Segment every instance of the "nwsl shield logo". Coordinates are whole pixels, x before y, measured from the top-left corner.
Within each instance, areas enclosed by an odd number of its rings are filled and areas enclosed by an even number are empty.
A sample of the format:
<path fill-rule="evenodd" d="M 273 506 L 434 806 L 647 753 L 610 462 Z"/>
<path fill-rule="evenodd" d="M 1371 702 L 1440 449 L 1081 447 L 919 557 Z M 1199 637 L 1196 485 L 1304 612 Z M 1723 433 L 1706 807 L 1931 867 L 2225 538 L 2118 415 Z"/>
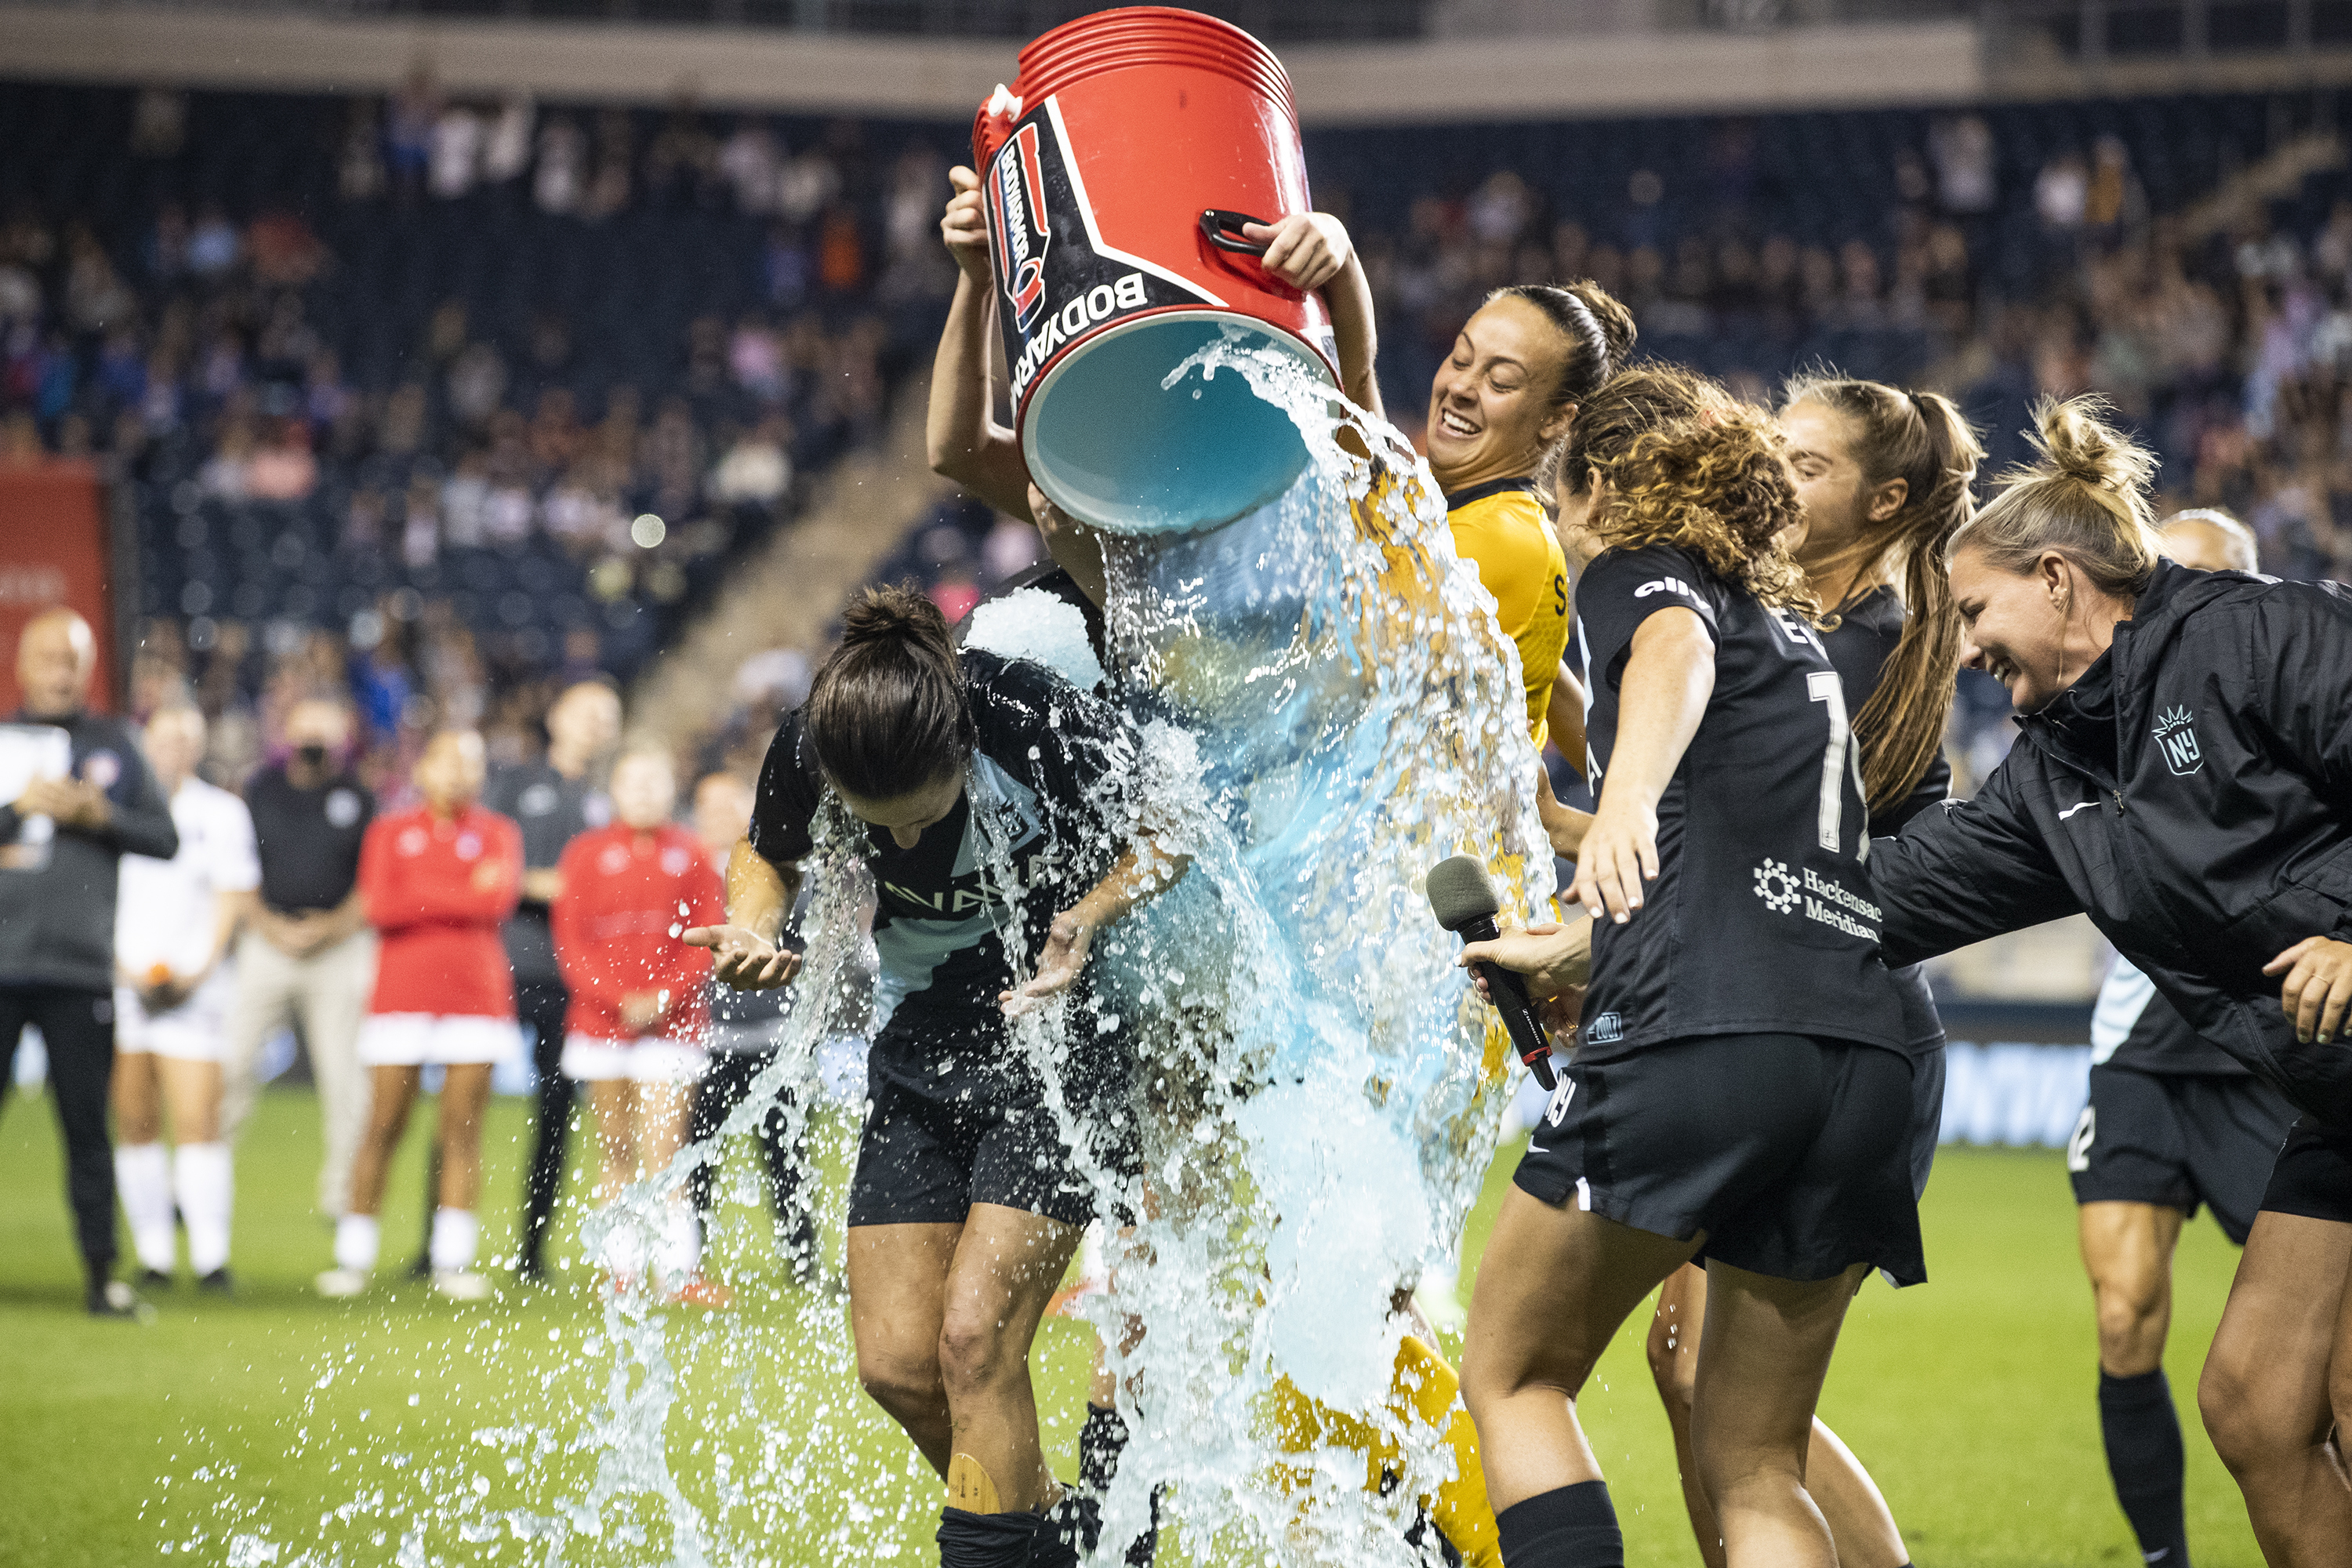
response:
<path fill-rule="evenodd" d="M 1021 128 L 997 156 L 992 174 L 995 238 L 1006 295 L 1013 311 L 1017 330 L 1025 334 L 1035 321 L 1045 300 L 1044 265 L 1051 237 L 1044 203 L 1044 183 L 1039 153 L 1039 125 L 1034 121 Z"/>
<path fill-rule="evenodd" d="M 2189 710 L 2177 706 L 2161 714 L 2153 732 L 2172 773 L 2179 776 L 2192 775 L 2200 770 L 2204 762 Z"/>

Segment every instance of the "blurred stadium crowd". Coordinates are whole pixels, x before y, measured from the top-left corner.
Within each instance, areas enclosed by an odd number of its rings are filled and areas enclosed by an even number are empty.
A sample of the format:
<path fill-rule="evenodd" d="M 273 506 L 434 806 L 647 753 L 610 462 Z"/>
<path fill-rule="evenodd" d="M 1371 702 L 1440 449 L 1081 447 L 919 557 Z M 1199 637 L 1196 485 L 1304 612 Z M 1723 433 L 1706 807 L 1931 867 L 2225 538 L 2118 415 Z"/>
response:
<path fill-rule="evenodd" d="M 110 468 L 138 512 L 146 635 L 133 705 L 144 713 L 185 681 L 213 721 L 208 775 L 232 784 L 273 751 L 278 716 L 304 690 L 347 687 L 367 723 L 366 779 L 394 787 L 433 723 L 478 722 L 502 761 L 529 754 L 551 692 L 589 673 L 634 676 L 743 555 L 791 526 L 811 475 L 877 432 L 899 379 L 924 362 L 953 278 L 933 231 L 956 132 L 910 124 L 457 100 L 421 75 L 383 100 L 78 88 L 11 88 L 0 101 L 0 462 L 89 456 Z M 1961 114 L 1882 110 L 1310 132 L 1319 203 L 1350 221 L 1377 295 L 1389 404 L 1412 426 L 1435 362 L 1485 290 L 1506 281 L 1589 275 L 1630 302 L 1650 354 L 1688 362 L 1753 393 L 1809 364 L 1950 390 L 1985 428 L 1997 462 L 2020 456 L 2026 408 L 2038 395 L 2105 392 L 2162 454 L 2171 501 L 2229 507 L 2255 528 L 2269 571 L 2306 577 L 2352 572 L 2352 407 L 2339 395 L 2352 349 L 2352 184 L 2336 132 L 2337 93 L 1999 105 Z M 915 527 L 887 570 L 923 578 L 952 616 L 1036 555 L 1030 532 L 958 502 Z M 710 763 L 762 728 L 816 649 L 752 654 Z M 1953 738 L 1964 784 L 2004 747 L 2004 699 L 1969 682 Z"/>

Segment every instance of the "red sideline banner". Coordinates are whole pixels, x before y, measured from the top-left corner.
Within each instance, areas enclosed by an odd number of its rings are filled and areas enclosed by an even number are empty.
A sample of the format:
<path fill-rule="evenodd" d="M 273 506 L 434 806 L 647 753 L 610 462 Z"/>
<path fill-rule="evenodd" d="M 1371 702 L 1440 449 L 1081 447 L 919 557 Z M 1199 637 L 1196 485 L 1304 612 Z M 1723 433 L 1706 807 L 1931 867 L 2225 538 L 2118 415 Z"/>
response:
<path fill-rule="evenodd" d="M 85 462 L 54 461 L 32 465 L 0 465 L 0 714 L 15 712 L 20 700 L 16 674 L 16 649 L 22 628 L 36 614 L 62 604 L 79 611 L 91 626 L 98 647 L 98 669 L 90 689 L 90 706 L 100 711 L 112 711 L 123 685 L 118 661 L 110 542 L 102 485 L 95 468 Z"/>

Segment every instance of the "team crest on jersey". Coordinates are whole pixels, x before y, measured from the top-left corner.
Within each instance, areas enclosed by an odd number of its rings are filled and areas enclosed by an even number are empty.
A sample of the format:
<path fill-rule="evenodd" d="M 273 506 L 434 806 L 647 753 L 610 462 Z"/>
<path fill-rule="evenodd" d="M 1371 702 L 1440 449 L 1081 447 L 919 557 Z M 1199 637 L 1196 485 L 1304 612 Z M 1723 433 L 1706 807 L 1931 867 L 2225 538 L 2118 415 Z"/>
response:
<path fill-rule="evenodd" d="M 1787 864 L 1767 857 L 1754 870 L 1754 892 L 1772 912 L 1782 914 L 1790 913 L 1801 898 L 1801 884 Z"/>
<path fill-rule="evenodd" d="M 1040 160 L 1040 126 L 1034 120 L 1019 130 L 998 154 L 991 177 L 995 188 L 995 235 L 1006 296 L 1012 307 L 1017 331 L 1027 333 L 1045 300 L 1045 263 L 1052 235 L 1044 203 L 1044 176 Z"/>
<path fill-rule="evenodd" d="M 324 805 L 324 815 L 330 825 L 337 829 L 347 829 L 358 821 L 362 811 L 362 804 L 358 795 L 349 789 L 338 788 L 328 794 Z"/>
<path fill-rule="evenodd" d="M 111 750 L 100 749 L 90 752 L 82 762 L 81 773 L 83 781 L 100 791 L 110 790 L 122 775 L 121 759 Z"/>
<path fill-rule="evenodd" d="M 2177 776 L 2189 776 L 2200 771 L 2204 761 L 2190 711 L 2184 706 L 2177 706 L 2161 713 L 2152 732 L 2171 772 Z"/>

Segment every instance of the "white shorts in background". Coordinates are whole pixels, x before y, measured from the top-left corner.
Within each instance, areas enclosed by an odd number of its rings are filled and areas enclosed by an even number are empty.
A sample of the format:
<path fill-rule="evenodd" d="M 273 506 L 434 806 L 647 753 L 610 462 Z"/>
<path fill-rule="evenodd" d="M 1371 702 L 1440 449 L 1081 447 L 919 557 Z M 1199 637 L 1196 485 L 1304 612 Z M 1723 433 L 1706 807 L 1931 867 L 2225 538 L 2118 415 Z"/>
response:
<path fill-rule="evenodd" d="M 116 1049 L 121 1055 L 151 1054 L 183 1060 L 225 1062 L 228 1016 L 236 993 L 235 980 L 227 964 L 215 969 L 180 1006 L 160 1015 L 149 1015 L 131 988 L 119 985 L 114 994 Z"/>
<path fill-rule="evenodd" d="M 707 1058 L 704 1048 L 660 1037 L 643 1037 L 633 1042 L 607 1040 L 573 1033 L 567 1035 L 561 1058 L 562 1074 L 577 1081 L 630 1080 L 638 1082 L 688 1083 L 698 1080 L 704 1073 Z"/>
<path fill-rule="evenodd" d="M 520 1031 L 514 1018 L 463 1015 L 403 1014 L 370 1014 L 362 1025 L 356 1046 L 357 1060 L 365 1067 L 479 1064 L 498 1063 L 520 1055 Z"/>

